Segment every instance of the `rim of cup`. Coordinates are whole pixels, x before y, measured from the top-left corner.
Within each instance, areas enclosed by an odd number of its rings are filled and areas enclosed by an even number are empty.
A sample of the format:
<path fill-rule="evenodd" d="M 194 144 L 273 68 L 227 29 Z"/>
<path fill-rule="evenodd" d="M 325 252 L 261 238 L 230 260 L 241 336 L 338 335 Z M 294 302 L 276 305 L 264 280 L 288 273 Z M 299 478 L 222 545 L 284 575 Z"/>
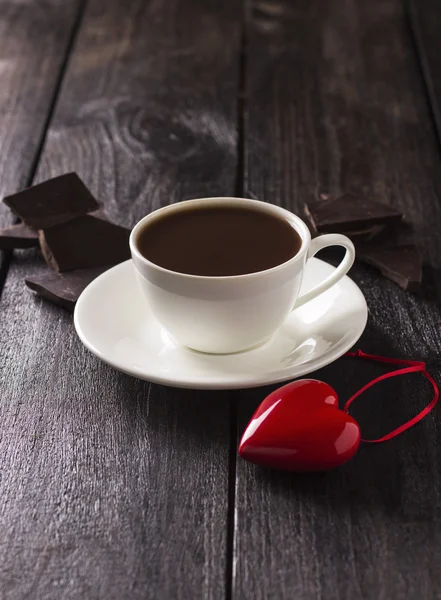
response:
<path fill-rule="evenodd" d="M 262 201 L 245 198 L 233 197 L 207 197 L 182 201 L 165 206 L 152 212 L 141 219 L 133 228 L 129 240 L 131 254 L 148 267 L 161 273 L 178 276 L 188 279 L 199 280 L 240 280 L 256 278 L 264 274 L 276 272 L 301 259 L 307 251 L 311 238 L 309 230 L 305 223 L 298 216 L 279 206 Z M 196 275 L 179 272 L 159 266 L 148 259 L 138 250 L 137 243 L 140 232 L 148 223 L 161 218 L 164 214 L 182 212 L 193 209 L 195 205 L 206 206 L 237 206 L 245 202 L 258 210 L 270 214 L 276 215 L 289 221 L 301 239 L 301 246 L 294 256 L 287 261 L 265 270 L 237 275 L 217 276 Z"/>

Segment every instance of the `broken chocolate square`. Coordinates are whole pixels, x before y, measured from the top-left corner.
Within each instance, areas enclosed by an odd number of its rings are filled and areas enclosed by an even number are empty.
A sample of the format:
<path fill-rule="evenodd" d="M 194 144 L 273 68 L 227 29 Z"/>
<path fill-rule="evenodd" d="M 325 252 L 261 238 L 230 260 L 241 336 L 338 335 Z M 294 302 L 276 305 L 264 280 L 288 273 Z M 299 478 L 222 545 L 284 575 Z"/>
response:
<path fill-rule="evenodd" d="M 0 229 L 0 250 L 24 249 L 38 246 L 38 232 L 22 223 L 6 228 Z"/>
<path fill-rule="evenodd" d="M 413 227 L 404 221 L 383 229 L 374 239 L 369 241 L 365 244 L 357 238 L 354 242 L 356 246 L 356 249 L 370 248 L 374 246 L 378 248 L 409 246 L 414 246 L 416 237 Z"/>
<path fill-rule="evenodd" d="M 378 269 L 383 275 L 396 283 L 402 288 L 411 292 L 416 292 L 420 289 L 422 277 L 422 258 L 416 246 L 412 245 L 407 246 L 389 247 L 375 247 L 371 246 L 357 249 L 357 259 Z"/>
<path fill-rule="evenodd" d="M 58 225 L 44 229 L 39 232 L 40 245 L 46 262 L 54 269 L 61 272 L 79 269 L 92 268 L 119 263 L 130 258 L 129 240 L 130 230 L 105 220 L 99 216 L 85 215 Z"/>
<path fill-rule="evenodd" d="M 63 223 L 72 219 L 86 214 L 99 208 L 97 201 L 76 173 L 67 173 L 23 190 L 15 194 L 4 198 L 3 202 L 27 225 L 35 229 L 42 229 Z"/>
<path fill-rule="evenodd" d="M 305 217 L 313 234 L 322 233 L 343 233 L 347 235 L 359 235 L 363 233 L 373 236 L 379 232 L 381 228 L 401 221 L 404 215 L 398 210 L 386 204 L 356 195 L 347 193 L 333 199 L 331 198 L 313 202 L 305 205 Z"/>
<path fill-rule="evenodd" d="M 28 287 L 42 297 L 57 305 L 61 306 L 70 311 L 74 310 L 75 304 L 79 296 L 89 283 L 110 267 L 106 266 L 93 269 L 88 269 L 72 271 L 68 273 L 58 274 L 50 271 L 38 276 L 26 278 L 25 282 Z"/>

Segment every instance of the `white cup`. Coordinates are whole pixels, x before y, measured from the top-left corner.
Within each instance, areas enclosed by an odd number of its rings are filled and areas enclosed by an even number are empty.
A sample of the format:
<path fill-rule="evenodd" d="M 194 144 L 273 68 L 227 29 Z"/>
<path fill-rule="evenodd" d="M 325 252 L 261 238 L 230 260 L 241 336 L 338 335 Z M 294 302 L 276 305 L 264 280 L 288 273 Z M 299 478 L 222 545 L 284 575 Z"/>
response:
<path fill-rule="evenodd" d="M 283 208 L 264 202 L 238 198 L 220 197 L 191 200 L 166 206 L 144 217 L 134 228 L 130 237 L 130 248 L 137 276 L 152 312 L 163 327 L 177 343 L 200 352 L 222 354 L 238 352 L 253 348 L 267 341 L 283 323 L 292 310 L 299 307 L 329 289 L 346 274 L 354 262 L 355 252 L 352 242 L 345 236 L 338 234 L 322 235 L 312 240 L 306 224 L 298 217 Z M 191 275 L 168 270 L 149 261 L 138 250 L 139 235 L 149 223 L 166 215 L 194 208 L 218 206 L 244 207 L 244 202 L 249 209 L 264 212 L 289 221 L 301 238 L 301 248 L 290 260 L 270 269 L 250 274 L 216 277 Z M 333 273 L 311 290 L 298 297 L 306 261 L 321 249 L 334 245 L 343 246 L 346 250 L 343 260 Z"/>

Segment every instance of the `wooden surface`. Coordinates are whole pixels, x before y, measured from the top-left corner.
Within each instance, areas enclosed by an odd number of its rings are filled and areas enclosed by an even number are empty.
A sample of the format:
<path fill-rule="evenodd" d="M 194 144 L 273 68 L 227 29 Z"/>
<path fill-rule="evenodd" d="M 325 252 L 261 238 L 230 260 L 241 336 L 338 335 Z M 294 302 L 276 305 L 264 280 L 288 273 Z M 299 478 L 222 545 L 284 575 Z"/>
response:
<path fill-rule="evenodd" d="M 81 7 L 80 0 L 49 0 L 45 2 L 0 2 L 0 196 L 5 195 L 28 184 L 35 170 L 52 105 L 57 93 L 64 62 L 68 55 Z M 5 279 L 10 259 L 0 251 L 0 293 Z M 12 221 L 10 213 L 0 203 L 0 226 L 9 225 Z"/>
<path fill-rule="evenodd" d="M 347 0 L 338 3 L 299 1 L 295 6 L 288 0 L 278 3 L 277 14 L 261 11 L 257 2 L 248 19 L 248 97 L 255 99 L 248 106 L 245 149 L 248 187 L 259 197 L 300 211 L 304 200 L 320 192 L 354 191 L 374 195 L 403 209 L 418 229 L 418 238 L 428 266 L 426 299 L 417 299 L 358 264 L 350 273 L 366 296 L 370 310 L 369 324 L 358 346 L 369 352 L 430 358 L 440 357 L 440 291 L 441 243 L 435 222 L 441 222 L 439 198 L 441 179 L 437 144 L 400 4 L 392 0 L 364 3 Z M 438 566 L 441 556 L 441 482 L 437 474 L 441 455 L 439 447 L 439 413 L 435 413 L 417 427 L 388 444 L 364 447 L 346 467 L 322 476 L 296 476 L 266 472 L 239 460 L 236 475 L 235 573 L 233 598 L 353 599 L 422 598 L 440 597 L 441 575 Z M 408 377 L 373 389 L 361 399 L 354 409 L 366 437 L 378 437 L 422 409 L 428 389 L 417 377 Z M 372 365 L 345 358 L 313 375 L 333 384 L 343 401 L 382 369 Z M 265 393 L 255 390 L 243 392 L 239 407 L 239 434 Z M 433 367 L 439 379 L 439 365 Z"/>
<path fill-rule="evenodd" d="M 0 2 L 0 193 L 76 169 L 116 222 L 129 226 L 149 211 L 183 198 L 213 195 L 253 195 L 299 212 L 305 200 L 318 192 L 352 191 L 372 194 L 403 209 L 416 228 L 426 265 L 423 296 L 410 296 L 369 268 L 356 265 L 351 275 L 365 293 L 370 309 L 369 325 L 359 344 L 365 351 L 429 359 L 433 375 L 440 381 L 441 314 L 440 155 L 421 59 L 422 41 L 435 55 L 436 43 L 399 0 L 341 0 L 270 0 L 241 3 L 234 0 L 27 1 Z M 24 276 L 38 273 L 45 267 L 36 252 L 17 252 L 2 268 L 6 276 L 0 307 L 0 599 L 188 599 L 441 599 L 441 512 L 439 409 L 406 434 L 387 444 L 364 447 L 347 466 L 326 475 L 294 475 L 265 471 L 236 458 L 236 440 L 267 389 L 220 393 L 176 390 L 134 380 L 99 362 L 84 349 L 74 333 L 70 314 L 33 297 L 24 286 Z M 353 410 L 366 437 L 375 437 L 415 414 L 427 402 L 426 389 L 417 376 L 386 383 L 365 395 Z M 335 386 L 342 400 L 383 369 L 342 359 L 313 375 Z M 419 4 L 418 20 L 429 23 L 433 2 Z"/>
<path fill-rule="evenodd" d="M 86 352 L 73 331 L 72 316 L 33 297 L 24 286 L 24 277 L 44 269 L 41 259 L 20 253 L 13 259 L 3 292 L 0 319 L 1 413 L 0 548 L 0 589 L 5 598 L 97 598 L 120 600 L 127 598 L 224 598 L 226 591 L 227 530 L 230 411 L 228 394 L 171 390 L 137 381 L 108 368 Z M 236 121 L 240 10 L 234 1 L 161 2 L 98 0 L 89 2 L 80 27 L 38 167 L 36 181 L 75 169 L 101 200 L 114 221 L 130 226 L 150 210 L 185 196 L 233 195 L 236 163 Z"/>
<path fill-rule="evenodd" d="M 441 139 L 441 53 L 439 47 L 439 42 L 441 27 L 441 12 L 439 4 L 436 0 L 406 0 L 409 24 L 414 38 L 416 51 L 420 60 L 421 69 L 425 82 L 431 110 L 437 129 L 439 138 Z"/>

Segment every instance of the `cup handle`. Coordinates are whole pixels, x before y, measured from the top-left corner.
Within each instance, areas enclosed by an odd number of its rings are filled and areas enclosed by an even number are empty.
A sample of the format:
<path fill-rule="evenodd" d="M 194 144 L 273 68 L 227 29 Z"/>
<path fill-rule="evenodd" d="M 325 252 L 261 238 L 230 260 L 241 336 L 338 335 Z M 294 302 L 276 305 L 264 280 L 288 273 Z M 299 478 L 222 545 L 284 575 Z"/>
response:
<path fill-rule="evenodd" d="M 343 235 L 339 234 L 326 234 L 312 239 L 308 255 L 308 259 L 315 255 L 317 252 L 326 247 L 336 245 L 344 247 L 346 251 L 343 259 L 335 271 L 322 282 L 312 289 L 300 296 L 297 300 L 294 309 L 296 309 L 318 296 L 327 290 L 340 280 L 350 269 L 355 259 L 355 249 L 353 244 L 350 239 Z"/>

